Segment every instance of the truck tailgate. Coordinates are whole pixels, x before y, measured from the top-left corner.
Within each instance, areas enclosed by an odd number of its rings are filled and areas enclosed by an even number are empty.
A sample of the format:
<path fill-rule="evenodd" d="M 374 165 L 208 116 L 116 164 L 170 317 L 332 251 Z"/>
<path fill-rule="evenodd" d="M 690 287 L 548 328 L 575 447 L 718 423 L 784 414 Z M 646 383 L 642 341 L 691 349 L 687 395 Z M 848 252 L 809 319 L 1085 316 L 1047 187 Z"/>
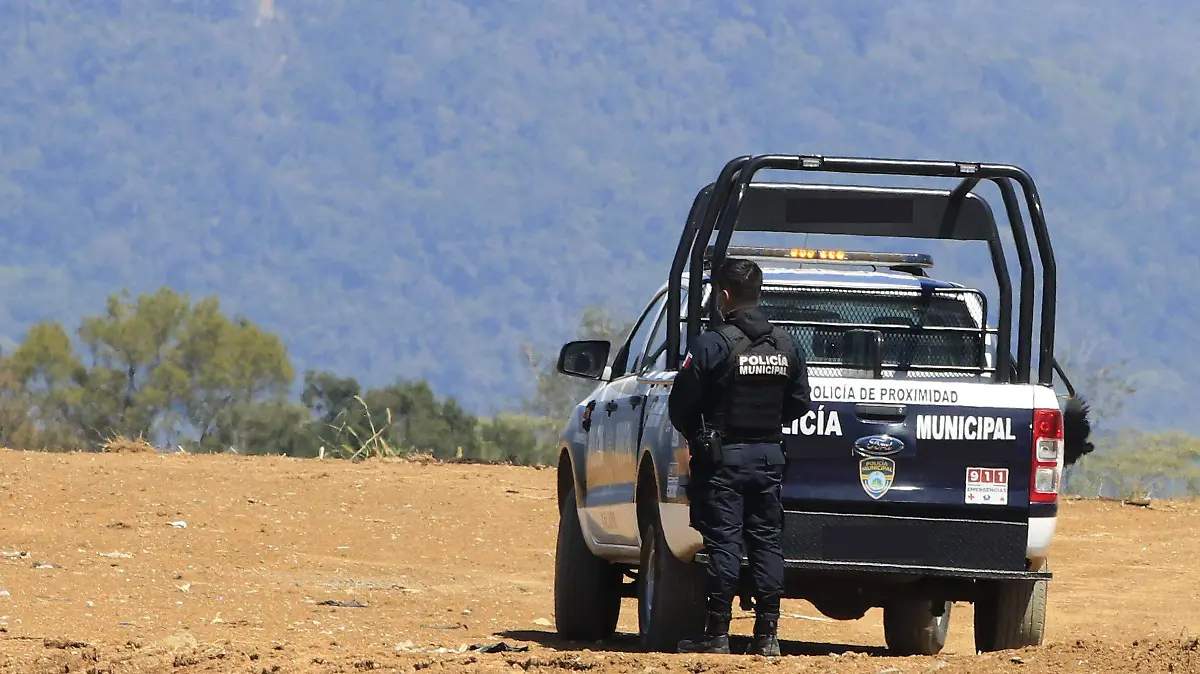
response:
<path fill-rule="evenodd" d="M 794 563 L 885 564 L 927 568 L 1023 571 L 1025 567 L 1033 457 L 1034 387 L 991 384 L 813 378 L 812 383 L 814 410 L 785 432 L 785 450 L 789 462 L 781 496 L 786 510 L 784 540 L 785 556 Z"/>

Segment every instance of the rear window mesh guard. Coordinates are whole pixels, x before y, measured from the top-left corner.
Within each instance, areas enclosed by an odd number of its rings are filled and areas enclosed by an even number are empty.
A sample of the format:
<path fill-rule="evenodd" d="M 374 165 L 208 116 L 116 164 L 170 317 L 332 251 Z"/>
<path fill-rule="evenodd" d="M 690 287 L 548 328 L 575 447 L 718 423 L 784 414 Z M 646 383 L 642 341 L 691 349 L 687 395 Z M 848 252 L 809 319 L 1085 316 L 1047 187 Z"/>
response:
<path fill-rule="evenodd" d="M 884 371 L 939 374 L 982 374 L 995 371 L 986 364 L 986 336 L 999 332 L 994 328 L 980 328 L 965 299 L 968 294 L 979 298 L 979 317 L 987 317 L 986 297 L 979 290 L 954 288 L 895 290 L 783 287 L 766 287 L 760 302 L 772 323 L 786 330 L 804 350 L 808 363 L 813 369 L 842 368 L 841 337 L 848 329 L 872 329 L 881 331 Z"/>

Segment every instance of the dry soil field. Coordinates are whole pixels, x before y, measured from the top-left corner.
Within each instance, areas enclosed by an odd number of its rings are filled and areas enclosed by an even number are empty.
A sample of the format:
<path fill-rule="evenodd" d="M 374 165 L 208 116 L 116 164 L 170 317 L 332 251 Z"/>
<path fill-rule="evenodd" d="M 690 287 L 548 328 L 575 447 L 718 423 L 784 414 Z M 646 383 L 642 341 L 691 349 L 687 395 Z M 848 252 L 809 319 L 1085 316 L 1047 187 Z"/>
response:
<path fill-rule="evenodd" d="M 937 658 L 891 658 L 884 656 L 879 612 L 853 623 L 826 622 L 805 602 L 788 602 L 783 630 L 785 657 L 772 661 L 746 656 L 705 657 L 638 653 L 635 640 L 636 615 L 632 600 L 626 600 L 619 638 L 610 644 L 564 645 L 553 636 L 552 585 L 556 520 L 553 470 L 396 462 L 361 463 L 224 456 L 93 454 L 55 455 L 0 451 L 0 670 L 18 672 L 257 672 L 459 671 L 732 672 L 736 671 L 889 673 L 1020 672 L 1200 672 L 1200 618 L 1200 506 L 1191 503 L 1155 504 L 1151 509 L 1092 502 L 1065 503 L 1056 546 L 1047 644 L 1042 648 L 976 657 L 971 650 L 970 606 L 956 605 L 947 651 Z M 469 650 L 472 645 L 500 643 L 529 647 L 527 651 L 488 653 Z M 734 628 L 745 634 L 752 619 L 740 614 Z"/>

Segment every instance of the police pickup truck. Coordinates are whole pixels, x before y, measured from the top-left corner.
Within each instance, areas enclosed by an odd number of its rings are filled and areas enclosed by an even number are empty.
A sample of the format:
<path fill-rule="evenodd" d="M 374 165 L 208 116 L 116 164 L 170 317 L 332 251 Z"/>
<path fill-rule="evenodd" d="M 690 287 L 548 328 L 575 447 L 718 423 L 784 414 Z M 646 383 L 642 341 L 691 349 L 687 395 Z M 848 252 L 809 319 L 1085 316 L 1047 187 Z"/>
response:
<path fill-rule="evenodd" d="M 652 297 L 623 344 L 588 339 L 565 344 L 558 358 L 559 373 L 597 380 L 598 386 L 573 411 L 562 434 L 558 467 L 559 524 L 554 593 L 557 631 L 566 640 L 604 640 L 615 632 L 622 597 L 637 597 L 640 639 L 651 650 L 673 650 L 679 640 L 704 629 L 703 539 L 689 524 L 687 443 L 668 422 L 667 402 L 673 377 L 691 341 L 721 318 L 708 299 L 708 273 L 728 255 L 757 258 L 764 271 L 762 305 L 774 323 L 788 330 L 807 351 L 813 404 L 810 413 L 783 429 L 788 463 L 782 490 L 784 509 L 785 598 L 805 599 L 832 620 L 858 620 L 872 607 L 882 607 L 886 645 L 898 654 L 937 654 L 945 644 L 953 602 L 972 602 L 976 650 L 991 651 L 1041 644 L 1045 622 L 1050 552 L 1063 467 L 1090 449 L 1086 413 L 1053 355 L 1056 268 L 1038 193 L 1030 175 L 1015 166 L 971 163 L 768 155 L 735 158 L 696 196 L 665 283 Z M 734 231 L 986 242 L 997 279 L 996 321 L 989 322 L 989 301 L 981 291 L 928 276 L 933 259 L 926 254 L 729 246 Z M 759 170 L 779 170 L 957 178 L 951 190 L 871 187 L 752 181 Z M 984 180 L 998 186 L 1012 232 L 1020 274 L 1015 317 L 1012 280 L 992 208 L 974 189 Z M 1037 370 L 1033 372 L 1035 265 L 1020 206 L 1025 201 L 1040 261 L 1041 295 Z M 1053 386 L 1055 374 L 1067 390 L 1065 411 Z M 753 595 L 743 574 L 743 606 Z"/>

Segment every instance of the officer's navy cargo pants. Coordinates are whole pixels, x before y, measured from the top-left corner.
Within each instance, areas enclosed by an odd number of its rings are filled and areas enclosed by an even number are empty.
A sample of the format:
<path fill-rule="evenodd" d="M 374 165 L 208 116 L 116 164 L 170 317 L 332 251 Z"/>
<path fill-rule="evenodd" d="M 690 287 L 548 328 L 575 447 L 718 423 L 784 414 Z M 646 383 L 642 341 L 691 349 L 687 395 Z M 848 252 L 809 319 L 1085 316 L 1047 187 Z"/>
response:
<path fill-rule="evenodd" d="M 693 460 L 689 490 L 692 513 L 692 524 L 702 535 L 708 557 L 707 611 L 710 616 L 726 618 L 732 614 L 732 605 L 740 575 L 743 541 L 755 586 L 756 616 L 777 619 L 783 588 L 783 556 L 780 542 L 783 517 L 780 495 L 784 469 L 780 444 L 735 444 L 725 446 L 721 465 Z"/>

